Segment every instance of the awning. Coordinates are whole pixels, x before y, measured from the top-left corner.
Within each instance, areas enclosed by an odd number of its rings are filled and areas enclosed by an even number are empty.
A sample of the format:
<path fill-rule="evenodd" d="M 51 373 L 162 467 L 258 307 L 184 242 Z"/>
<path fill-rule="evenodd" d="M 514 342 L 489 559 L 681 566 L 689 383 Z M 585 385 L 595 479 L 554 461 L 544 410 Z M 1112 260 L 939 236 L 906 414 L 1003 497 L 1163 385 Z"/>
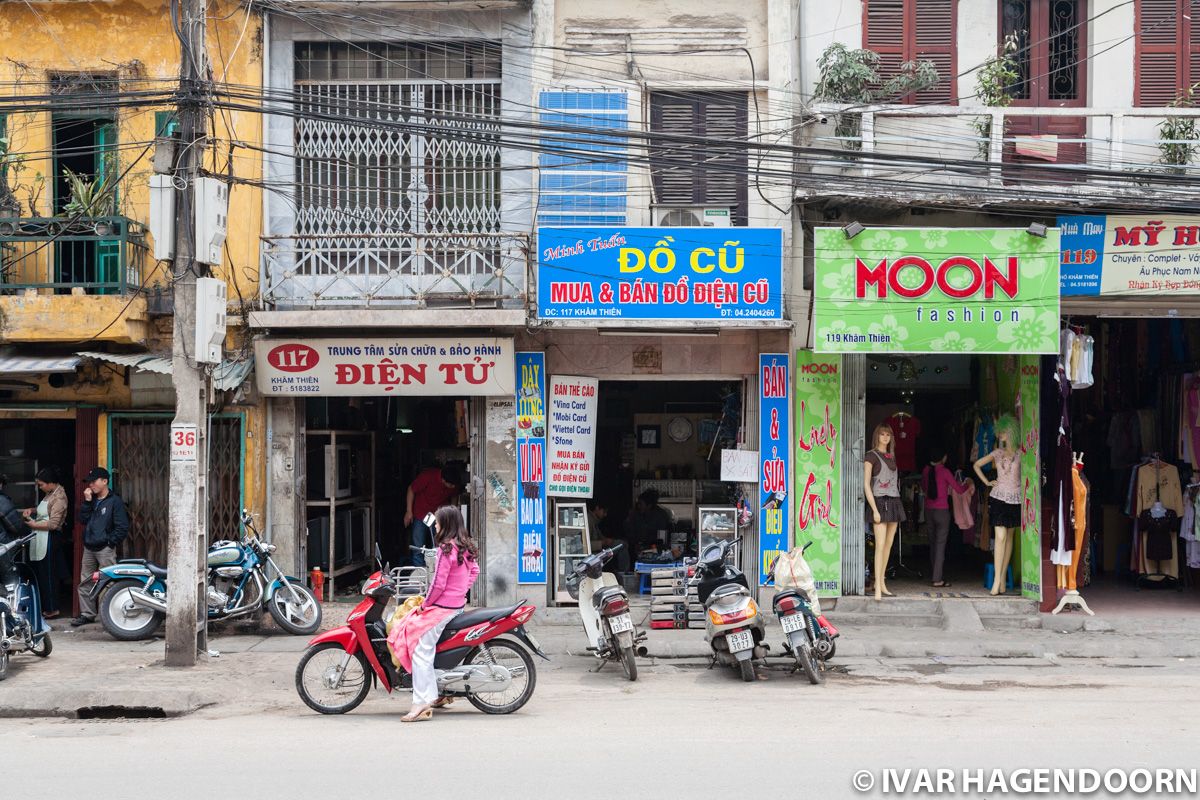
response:
<path fill-rule="evenodd" d="M 115 354 L 95 352 L 80 352 L 75 355 L 88 359 L 99 360 L 148 372 L 167 375 L 172 374 L 172 362 L 169 356 L 144 353 L 138 354 Z M 253 357 L 239 361 L 224 360 L 213 370 L 213 387 L 220 391 L 230 391 L 236 389 L 246 380 L 254 365 Z"/>
<path fill-rule="evenodd" d="M 8 353 L 0 353 L 0 376 L 45 374 L 74 372 L 81 359 L 78 355 L 62 356 L 32 355 L 20 355 Z"/>

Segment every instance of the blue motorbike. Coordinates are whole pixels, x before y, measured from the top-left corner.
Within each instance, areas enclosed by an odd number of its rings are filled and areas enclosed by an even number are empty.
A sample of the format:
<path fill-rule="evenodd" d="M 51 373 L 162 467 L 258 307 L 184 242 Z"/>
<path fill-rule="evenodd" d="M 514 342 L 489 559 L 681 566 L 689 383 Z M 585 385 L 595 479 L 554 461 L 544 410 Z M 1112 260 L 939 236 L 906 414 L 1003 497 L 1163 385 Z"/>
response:
<path fill-rule="evenodd" d="M 35 534 L 30 534 L 0 545 L 0 681 L 7 677 L 11 655 L 15 653 L 27 652 L 42 658 L 49 656 L 52 650 L 49 626 L 42 617 L 38 587 L 34 572 L 28 564 L 17 562 L 13 556 L 21 549 L 33 541 Z"/>
<path fill-rule="evenodd" d="M 240 541 L 223 540 L 212 542 L 207 553 L 207 581 L 206 585 L 207 615 L 211 622 L 258 614 L 264 607 L 283 630 L 295 635 L 310 635 L 318 631 L 322 616 L 321 604 L 299 579 L 285 574 L 270 557 L 277 547 L 263 541 L 253 526 L 250 514 L 243 511 Z M 99 598 L 98 608 L 103 628 L 115 638 L 128 641 L 151 638 L 164 621 L 167 611 L 167 569 L 141 559 L 124 559 L 93 574 L 92 596 Z"/>

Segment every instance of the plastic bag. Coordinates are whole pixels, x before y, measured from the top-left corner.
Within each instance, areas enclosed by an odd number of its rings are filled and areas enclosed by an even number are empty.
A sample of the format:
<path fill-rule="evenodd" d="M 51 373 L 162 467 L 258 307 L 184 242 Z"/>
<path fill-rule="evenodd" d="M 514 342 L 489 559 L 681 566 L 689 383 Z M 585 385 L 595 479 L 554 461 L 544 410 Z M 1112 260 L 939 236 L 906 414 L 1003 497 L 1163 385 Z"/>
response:
<path fill-rule="evenodd" d="M 796 547 L 780 555 L 776 561 L 774 573 L 774 580 L 777 590 L 792 589 L 802 590 L 807 596 L 814 615 L 821 616 L 821 611 L 812 570 L 803 556 L 802 548 Z"/>
<path fill-rule="evenodd" d="M 405 617 L 413 611 L 421 607 L 424 601 L 424 597 L 420 595 L 409 596 L 403 603 L 398 605 L 386 625 L 389 643 L 391 640 L 391 635 L 396 625 Z M 392 659 L 394 666 L 400 668 L 401 664 L 393 652 Z"/>

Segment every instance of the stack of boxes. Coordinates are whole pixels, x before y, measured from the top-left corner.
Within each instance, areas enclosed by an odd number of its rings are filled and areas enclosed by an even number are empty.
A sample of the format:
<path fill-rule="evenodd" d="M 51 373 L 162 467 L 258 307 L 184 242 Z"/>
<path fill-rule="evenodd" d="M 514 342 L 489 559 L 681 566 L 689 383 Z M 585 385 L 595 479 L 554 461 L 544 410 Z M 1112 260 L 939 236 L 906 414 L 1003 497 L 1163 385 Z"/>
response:
<path fill-rule="evenodd" d="M 654 570 L 651 573 L 651 621 L 650 625 L 652 629 L 681 629 L 704 626 L 704 610 L 699 602 L 696 587 L 688 587 L 689 578 L 692 572 L 691 568 L 681 566 Z"/>

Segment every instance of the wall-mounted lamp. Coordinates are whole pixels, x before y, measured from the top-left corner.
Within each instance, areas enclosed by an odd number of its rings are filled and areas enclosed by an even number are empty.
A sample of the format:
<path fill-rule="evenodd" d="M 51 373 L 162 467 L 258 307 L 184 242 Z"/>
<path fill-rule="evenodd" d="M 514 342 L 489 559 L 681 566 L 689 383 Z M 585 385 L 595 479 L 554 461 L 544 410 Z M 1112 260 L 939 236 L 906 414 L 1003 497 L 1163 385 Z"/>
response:
<path fill-rule="evenodd" d="M 845 237 L 849 240 L 854 238 L 865 230 L 865 226 L 857 221 L 853 221 L 842 228 Z"/>
<path fill-rule="evenodd" d="M 1047 227 L 1044 223 L 1034 222 L 1027 227 L 1026 232 L 1031 235 L 1041 238 L 1046 238 L 1047 232 Z"/>

